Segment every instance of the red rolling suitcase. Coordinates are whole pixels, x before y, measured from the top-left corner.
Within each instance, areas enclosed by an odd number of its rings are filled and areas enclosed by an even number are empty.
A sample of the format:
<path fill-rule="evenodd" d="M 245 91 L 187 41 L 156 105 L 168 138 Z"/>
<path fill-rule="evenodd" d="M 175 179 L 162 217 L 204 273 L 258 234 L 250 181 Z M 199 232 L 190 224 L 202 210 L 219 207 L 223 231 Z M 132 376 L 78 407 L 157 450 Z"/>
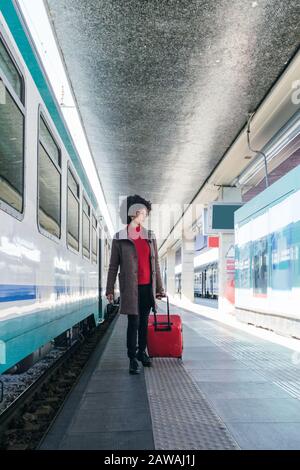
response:
<path fill-rule="evenodd" d="M 169 299 L 167 295 L 167 315 L 162 314 L 158 314 L 153 310 L 154 315 L 149 315 L 147 339 L 147 346 L 149 357 L 169 357 L 180 358 L 182 357 L 183 345 L 182 324 L 180 315 L 169 314 Z"/>

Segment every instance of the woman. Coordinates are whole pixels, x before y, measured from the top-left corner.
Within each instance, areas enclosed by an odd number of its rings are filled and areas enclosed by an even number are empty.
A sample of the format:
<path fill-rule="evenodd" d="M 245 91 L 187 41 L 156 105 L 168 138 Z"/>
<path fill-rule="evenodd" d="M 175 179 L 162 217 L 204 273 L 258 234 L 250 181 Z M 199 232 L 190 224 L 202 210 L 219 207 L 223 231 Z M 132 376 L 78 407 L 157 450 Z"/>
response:
<path fill-rule="evenodd" d="M 156 298 L 160 298 L 165 296 L 162 284 L 158 255 L 156 239 L 153 232 L 143 227 L 143 223 L 151 210 L 151 203 L 138 195 L 126 197 L 120 208 L 121 221 L 127 226 L 114 235 L 112 243 L 111 255 L 107 279 L 106 296 L 109 302 L 113 302 L 115 280 L 120 266 L 119 280 L 120 292 L 120 298 L 119 313 L 128 315 L 127 338 L 127 355 L 129 359 L 129 373 L 136 374 L 140 372 L 138 360 L 142 362 L 143 366 L 152 366 L 151 360 L 146 352 L 148 318 L 151 308 L 157 309 Z M 137 338 L 138 340 L 138 352 L 137 349 Z"/>

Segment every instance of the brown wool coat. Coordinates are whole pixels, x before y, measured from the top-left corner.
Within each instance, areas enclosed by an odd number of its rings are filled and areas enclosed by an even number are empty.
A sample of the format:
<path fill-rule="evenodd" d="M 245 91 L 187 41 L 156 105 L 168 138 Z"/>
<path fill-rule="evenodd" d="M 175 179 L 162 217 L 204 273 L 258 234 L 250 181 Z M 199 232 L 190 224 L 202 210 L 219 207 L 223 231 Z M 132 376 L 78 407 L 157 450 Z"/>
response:
<path fill-rule="evenodd" d="M 106 295 L 113 294 L 117 273 L 118 275 L 120 289 L 120 300 L 119 313 L 124 314 L 133 314 L 138 315 L 138 258 L 136 249 L 133 241 L 128 237 L 127 226 L 115 234 L 112 241 L 112 245 L 111 254 L 106 287 Z M 140 235 L 148 241 L 150 248 L 151 276 L 153 306 L 157 311 L 157 305 L 154 294 L 164 294 L 158 258 L 157 242 L 153 231 L 145 229 L 142 225 Z M 120 273 L 118 274 L 118 269 L 120 265 Z"/>

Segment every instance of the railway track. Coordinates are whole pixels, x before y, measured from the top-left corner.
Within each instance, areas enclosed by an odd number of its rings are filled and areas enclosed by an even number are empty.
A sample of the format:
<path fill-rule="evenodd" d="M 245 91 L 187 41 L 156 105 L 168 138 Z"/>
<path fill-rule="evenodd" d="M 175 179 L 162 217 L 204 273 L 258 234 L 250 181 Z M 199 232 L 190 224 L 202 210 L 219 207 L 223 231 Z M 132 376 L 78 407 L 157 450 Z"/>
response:
<path fill-rule="evenodd" d="M 62 407 L 67 397 L 79 379 L 93 352 L 99 343 L 113 326 L 117 313 L 115 313 L 110 316 L 109 320 L 102 323 L 98 326 L 82 340 L 75 343 L 60 357 L 51 365 L 6 408 L 0 415 L 0 450 L 29 450 L 36 449 Z"/>

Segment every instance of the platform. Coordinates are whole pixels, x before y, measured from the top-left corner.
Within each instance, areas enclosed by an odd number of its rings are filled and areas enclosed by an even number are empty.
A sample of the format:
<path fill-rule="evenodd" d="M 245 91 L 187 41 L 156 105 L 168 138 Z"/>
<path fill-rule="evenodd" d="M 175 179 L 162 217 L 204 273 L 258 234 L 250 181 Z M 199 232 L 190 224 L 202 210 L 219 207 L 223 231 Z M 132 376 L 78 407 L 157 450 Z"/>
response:
<path fill-rule="evenodd" d="M 153 368 L 144 368 L 139 376 L 128 375 L 128 361 L 125 347 L 127 318 L 119 315 L 105 344 L 99 345 L 79 382 L 67 400 L 63 409 L 41 445 L 41 449 L 200 449 L 300 449 L 300 365 L 295 363 L 295 357 L 291 350 L 188 311 L 176 308 L 182 314 L 184 335 L 184 350 L 183 361 L 175 359 L 153 359 Z"/>

